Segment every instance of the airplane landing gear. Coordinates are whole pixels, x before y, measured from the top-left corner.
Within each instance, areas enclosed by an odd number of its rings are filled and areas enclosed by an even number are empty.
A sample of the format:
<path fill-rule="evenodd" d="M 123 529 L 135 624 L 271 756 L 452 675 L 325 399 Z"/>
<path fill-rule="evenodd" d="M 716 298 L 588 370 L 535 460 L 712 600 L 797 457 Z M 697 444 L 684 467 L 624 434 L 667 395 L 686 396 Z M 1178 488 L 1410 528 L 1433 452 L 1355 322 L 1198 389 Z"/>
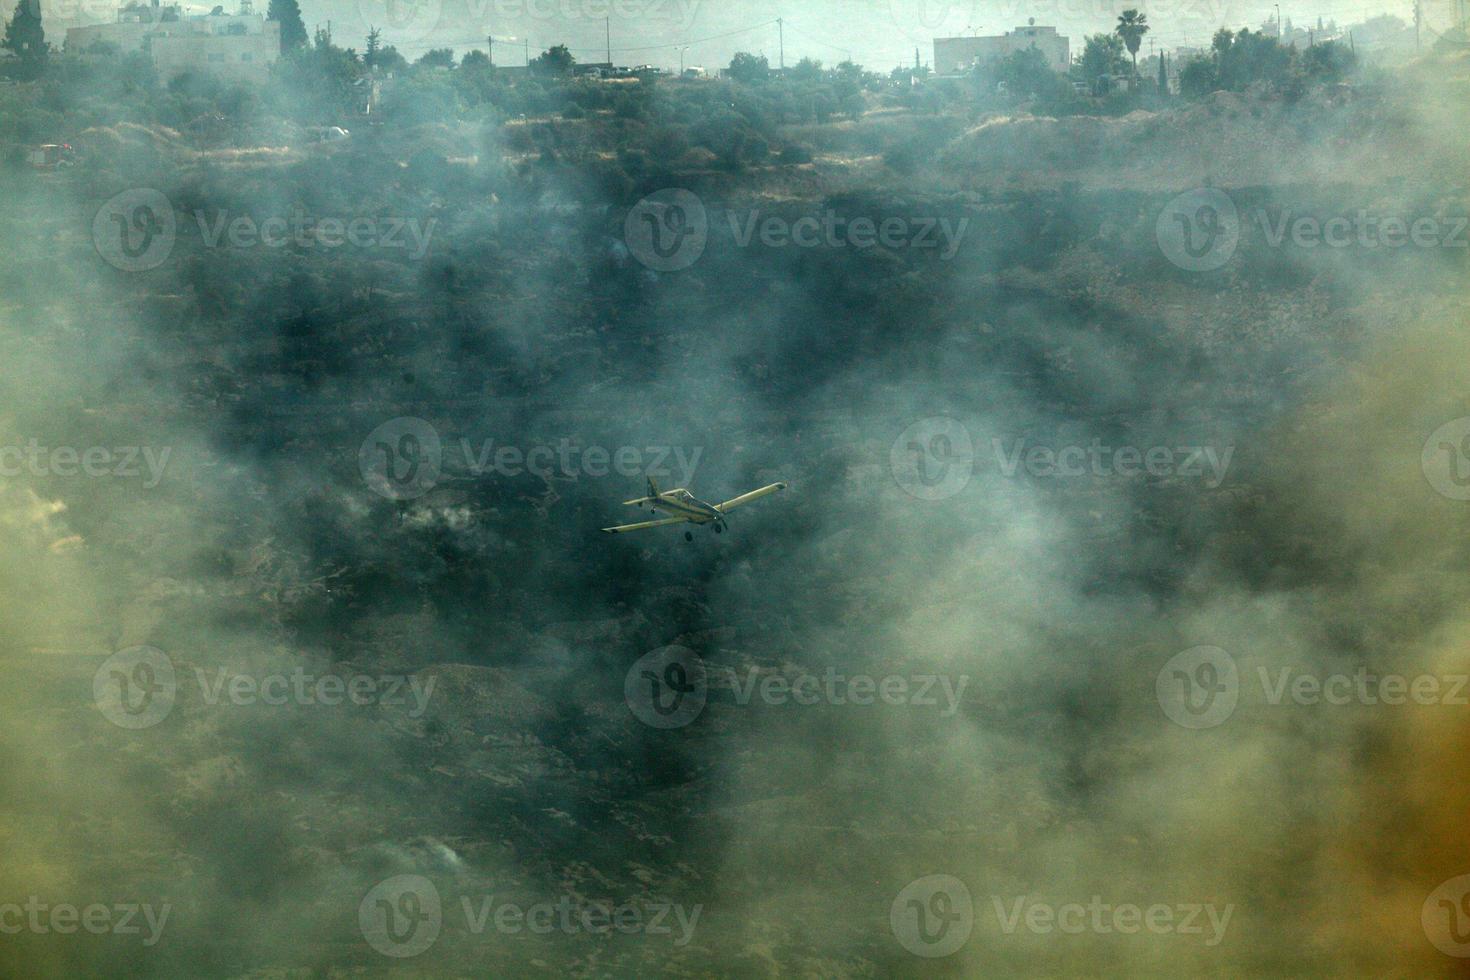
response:
<path fill-rule="evenodd" d="M 692 532 L 685 531 L 684 535 L 685 541 L 692 541 L 693 537 Z"/>
<path fill-rule="evenodd" d="M 717 535 L 722 533 L 722 527 L 717 524 L 714 527 L 714 531 Z"/>

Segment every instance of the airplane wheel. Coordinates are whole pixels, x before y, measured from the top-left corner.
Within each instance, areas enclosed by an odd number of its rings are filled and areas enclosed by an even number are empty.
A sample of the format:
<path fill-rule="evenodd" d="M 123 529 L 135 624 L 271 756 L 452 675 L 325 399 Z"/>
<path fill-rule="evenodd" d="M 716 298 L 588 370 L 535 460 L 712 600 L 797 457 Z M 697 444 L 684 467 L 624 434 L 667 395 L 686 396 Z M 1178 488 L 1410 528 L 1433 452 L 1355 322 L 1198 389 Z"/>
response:
<path fill-rule="evenodd" d="M 722 533 L 722 528 L 717 524 L 714 528 L 715 533 L 718 534 Z"/>
<path fill-rule="evenodd" d="M 686 541 L 692 541 L 693 537 L 692 533 L 685 531 L 684 537 Z"/>

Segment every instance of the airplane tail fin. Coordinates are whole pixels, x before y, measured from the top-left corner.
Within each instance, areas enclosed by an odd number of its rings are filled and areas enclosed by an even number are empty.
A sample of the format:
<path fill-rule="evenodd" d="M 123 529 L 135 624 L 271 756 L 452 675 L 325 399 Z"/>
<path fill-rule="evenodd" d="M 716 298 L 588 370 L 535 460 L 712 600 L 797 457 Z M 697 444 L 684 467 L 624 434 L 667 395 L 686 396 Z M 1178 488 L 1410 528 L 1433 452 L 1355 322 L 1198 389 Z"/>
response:
<path fill-rule="evenodd" d="M 652 476 L 647 476 L 648 493 L 650 497 L 658 497 L 660 492 L 656 482 Z"/>

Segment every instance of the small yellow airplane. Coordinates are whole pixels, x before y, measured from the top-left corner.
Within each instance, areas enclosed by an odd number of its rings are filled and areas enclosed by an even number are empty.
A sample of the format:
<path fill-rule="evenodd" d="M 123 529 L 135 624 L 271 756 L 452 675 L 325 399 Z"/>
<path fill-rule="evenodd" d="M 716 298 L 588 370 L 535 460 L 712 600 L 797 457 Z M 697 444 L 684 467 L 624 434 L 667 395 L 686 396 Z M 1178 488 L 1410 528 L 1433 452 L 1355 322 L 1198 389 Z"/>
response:
<path fill-rule="evenodd" d="M 697 499 L 684 488 L 660 491 L 653 477 L 648 477 L 648 496 L 625 501 L 623 505 L 648 506 L 651 510 L 668 512 L 677 516 L 659 520 L 602 528 L 605 533 L 617 534 L 657 527 L 686 523 L 698 525 L 712 524 L 715 533 L 721 533 L 726 526 L 726 515 L 729 510 L 788 487 L 784 482 L 773 483 L 716 505 Z M 692 532 L 685 531 L 685 541 L 693 541 Z"/>

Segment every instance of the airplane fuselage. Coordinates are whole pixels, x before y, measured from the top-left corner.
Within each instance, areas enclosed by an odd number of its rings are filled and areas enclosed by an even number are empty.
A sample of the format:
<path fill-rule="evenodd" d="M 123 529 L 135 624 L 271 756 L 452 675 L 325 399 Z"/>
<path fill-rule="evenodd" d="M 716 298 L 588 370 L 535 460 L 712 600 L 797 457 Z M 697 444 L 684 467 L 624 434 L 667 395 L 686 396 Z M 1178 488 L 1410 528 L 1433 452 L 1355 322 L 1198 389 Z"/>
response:
<path fill-rule="evenodd" d="M 724 515 L 712 505 L 695 497 L 686 490 L 677 489 L 659 493 L 655 496 L 649 497 L 646 501 L 651 508 L 667 513 L 671 516 L 682 518 L 694 523 L 703 524 L 724 519 Z"/>

